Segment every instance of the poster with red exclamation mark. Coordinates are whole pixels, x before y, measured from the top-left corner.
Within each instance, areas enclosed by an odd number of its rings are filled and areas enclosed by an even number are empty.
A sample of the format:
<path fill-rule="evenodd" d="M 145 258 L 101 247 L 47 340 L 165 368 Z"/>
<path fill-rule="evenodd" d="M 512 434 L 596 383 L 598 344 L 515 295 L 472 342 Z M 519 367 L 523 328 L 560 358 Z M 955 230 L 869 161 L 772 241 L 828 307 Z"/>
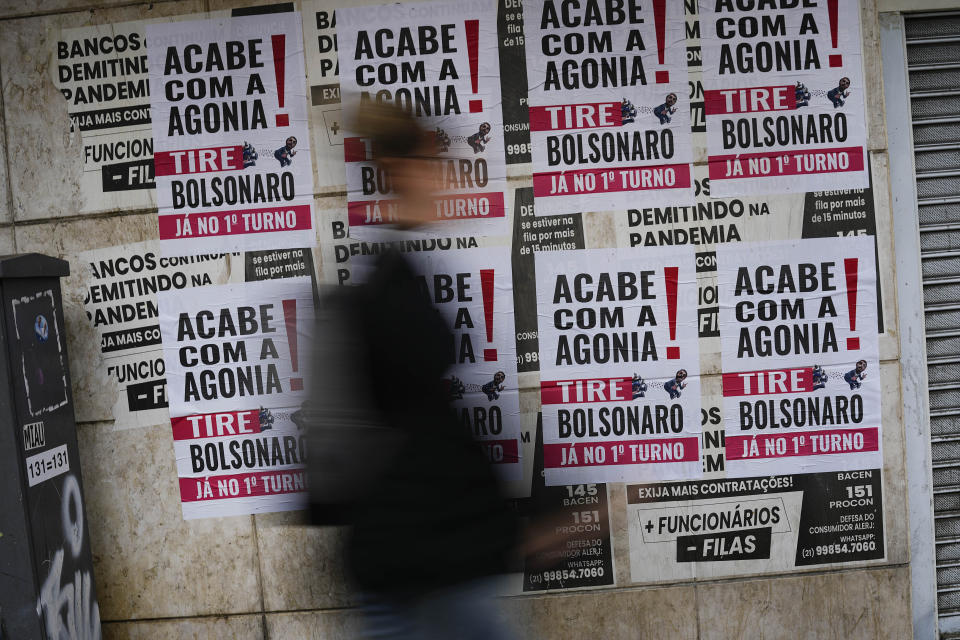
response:
<path fill-rule="evenodd" d="M 501 107 L 496 3 L 439 2 L 423 4 L 392 4 L 380 6 L 356 6 L 336 10 L 342 112 L 355 113 L 362 102 L 373 101 L 395 105 L 411 113 L 430 134 L 434 181 L 426 187 L 433 195 L 421 205 L 428 208 L 432 224 L 417 230 L 424 235 L 478 234 L 497 235 L 507 234 L 506 170 Z M 349 227 L 351 237 L 381 238 L 383 226 L 394 222 L 399 202 L 389 175 L 378 167 L 369 141 L 350 129 L 349 117 L 343 131 Z"/>
<path fill-rule="evenodd" d="M 694 250 L 690 247 L 663 247 L 638 251 L 627 249 L 594 249 L 571 253 L 535 252 L 545 476 L 548 485 L 601 482 L 678 480 L 700 477 L 701 389 L 697 324 L 697 288 Z"/>
<path fill-rule="evenodd" d="M 861 48 L 860 8 L 858 2 L 826 0 L 814 3 L 723 3 L 700 0 L 701 47 L 709 169 L 712 195 L 727 196 L 867 188 L 865 94 L 869 90 L 864 81 Z"/>
<path fill-rule="evenodd" d="M 761 243 L 725 244 L 717 247 L 719 322 L 722 356 L 723 416 L 725 431 L 725 468 L 730 477 L 866 469 L 882 467 L 881 382 L 877 327 L 875 252 L 872 238 L 860 236 Z"/>
<path fill-rule="evenodd" d="M 692 148 L 683 2 L 667 0 L 621 3 L 556 3 L 550 0 L 534 0 L 523 4 L 534 195 L 537 215 L 631 208 L 640 196 L 647 206 L 692 204 L 694 196 L 691 179 Z"/>
<path fill-rule="evenodd" d="M 454 364 L 447 373 L 444 383 L 462 428 L 470 432 L 504 481 L 518 481 L 521 475 L 519 383 L 517 373 L 510 252 L 508 246 L 465 250 L 410 254 L 410 258 L 423 281 L 423 287 L 453 333 L 450 356 Z"/>
<path fill-rule="evenodd" d="M 149 79 L 161 250 L 168 256 L 302 247 L 314 244 L 313 202 L 314 182 L 305 83 L 304 53 L 300 15 L 295 13 L 276 13 L 255 16 L 147 25 Z"/>
<path fill-rule="evenodd" d="M 306 396 L 313 317 L 313 288 L 311 278 L 301 277 L 280 280 L 216 286 L 157 294 L 171 423 L 183 514 L 186 519 L 268 512 L 305 508 L 305 433 L 291 420 Z"/>

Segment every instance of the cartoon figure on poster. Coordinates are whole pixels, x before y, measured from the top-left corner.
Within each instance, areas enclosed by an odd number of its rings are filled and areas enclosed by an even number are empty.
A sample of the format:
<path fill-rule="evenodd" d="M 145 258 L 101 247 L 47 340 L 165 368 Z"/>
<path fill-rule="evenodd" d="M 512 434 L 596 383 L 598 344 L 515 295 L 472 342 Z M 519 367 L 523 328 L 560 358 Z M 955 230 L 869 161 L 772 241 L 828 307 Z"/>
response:
<path fill-rule="evenodd" d="M 493 380 L 483 385 L 482 388 L 483 393 L 487 396 L 487 399 L 491 401 L 499 399 L 501 393 L 504 389 L 504 382 L 506 377 L 503 371 L 498 371 L 494 376 Z"/>
<path fill-rule="evenodd" d="M 827 376 L 823 369 L 820 365 L 815 365 L 812 370 L 812 374 L 813 390 L 817 390 L 825 388 L 828 380 Z"/>
<path fill-rule="evenodd" d="M 452 400 L 462 400 L 466 389 L 464 384 L 457 376 L 453 375 L 447 380 L 447 386 L 451 401 Z"/>
<path fill-rule="evenodd" d="M 267 408 L 261 407 L 258 413 L 258 419 L 261 431 L 269 430 L 272 429 L 275 419 L 271 411 Z"/>
<path fill-rule="evenodd" d="M 478 132 L 467 138 L 467 142 L 475 154 L 484 151 L 491 138 L 491 127 L 489 123 L 485 122 L 480 125 Z"/>
<path fill-rule="evenodd" d="M 644 398 L 648 388 L 647 383 L 638 375 L 635 372 L 631 381 L 631 390 L 633 399 Z"/>
<path fill-rule="evenodd" d="M 665 102 L 654 109 L 653 112 L 658 119 L 661 125 L 672 123 L 672 116 L 677 113 L 677 96 L 675 93 L 671 93 L 666 96 Z"/>
<path fill-rule="evenodd" d="M 625 125 L 634 123 L 637 116 L 637 110 L 631 101 L 626 98 L 623 98 L 621 104 L 621 122 Z"/>
<path fill-rule="evenodd" d="M 451 144 L 451 140 L 444 130 L 438 127 L 435 132 L 435 138 L 436 146 L 439 152 L 444 153 L 448 151 Z"/>
<path fill-rule="evenodd" d="M 867 365 L 867 360 L 858 360 L 854 369 L 844 374 L 844 379 L 850 387 L 850 390 L 861 389 L 863 381 L 867 375 L 866 371 Z"/>
<path fill-rule="evenodd" d="M 242 148 L 242 159 L 243 167 L 247 168 L 255 166 L 259 156 L 255 148 L 250 143 L 245 141 Z"/>
<path fill-rule="evenodd" d="M 809 105 L 811 97 L 811 93 L 803 83 L 798 81 L 795 88 L 795 101 L 797 107 L 805 107 Z"/>
<path fill-rule="evenodd" d="M 847 98 L 850 96 L 850 78 L 844 77 L 840 79 L 838 86 L 827 92 L 827 97 L 835 108 L 843 107 Z"/>
<path fill-rule="evenodd" d="M 286 138 L 285 145 L 274 152 L 274 156 L 279 162 L 281 167 L 291 166 L 294 156 L 298 153 L 295 149 L 297 142 L 297 138 L 293 136 Z"/>
<path fill-rule="evenodd" d="M 537 303 L 544 447 L 544 476 L 548 485 L 632 480 L 654 481 L 695 477 L 702 473 L 699 448 L 701 398 L 697 331 L 695 259 L 691 247 L 666 247 L 640 253 L 626 249 L 579 250 L 575 255 L 556 252 L 536 252 Z"/>
<path fill-rule="evenodd" d="M 680 399 L 682 392 L 686 387 L 686 383 L 687 373 L 685 369 L 679 369 L 674 378 L 666 382 L 664 386 L 665 390 L 667 391 L 671 400 Z"/>

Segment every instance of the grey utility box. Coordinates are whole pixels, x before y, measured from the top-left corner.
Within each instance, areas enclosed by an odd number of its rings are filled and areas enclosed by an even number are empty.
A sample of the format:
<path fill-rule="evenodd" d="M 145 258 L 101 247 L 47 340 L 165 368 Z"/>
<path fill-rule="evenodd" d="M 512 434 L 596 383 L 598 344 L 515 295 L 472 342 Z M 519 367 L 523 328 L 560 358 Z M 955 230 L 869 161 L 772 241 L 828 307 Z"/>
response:
<path fill-rule="evenodd" d="M 53 638 L 100 638 L 100 626 L 80 468 L 61 299 L 60 278 L 69 274 L 69 265 L 65 261 L 38 254 L 0 256 L 0 476 L 0 640 L 25 640 Z"/>

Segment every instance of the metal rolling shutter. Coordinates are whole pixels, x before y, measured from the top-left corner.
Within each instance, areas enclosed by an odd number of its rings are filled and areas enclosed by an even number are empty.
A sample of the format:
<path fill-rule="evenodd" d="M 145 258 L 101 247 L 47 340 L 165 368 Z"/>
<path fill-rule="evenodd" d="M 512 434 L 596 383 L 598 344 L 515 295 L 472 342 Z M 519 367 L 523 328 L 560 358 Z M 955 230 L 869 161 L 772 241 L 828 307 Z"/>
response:
<path fill-rule="evenodd" d="M 932 442 L 938 607 L 945 628 L 953 627 L 960 615 L 960 12 L 905 15 L 905 23 L 919 212 Z"/>

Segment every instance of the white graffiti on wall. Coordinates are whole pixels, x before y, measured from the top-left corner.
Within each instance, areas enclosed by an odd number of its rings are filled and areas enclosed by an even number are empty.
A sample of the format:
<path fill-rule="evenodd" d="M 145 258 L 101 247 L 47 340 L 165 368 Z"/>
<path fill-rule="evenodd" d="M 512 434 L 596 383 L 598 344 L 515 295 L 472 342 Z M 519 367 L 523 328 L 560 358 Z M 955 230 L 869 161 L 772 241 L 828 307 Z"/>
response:
<path fill-rule="evenodd" d="M 62 573 L 65 553 L 68 549 L 73 559 L 77 559 L 82 549 L 84 532 L 83 507 L 79 484 L 75 476 L 71 473 L 64 481 L 61 515 L 64 530 L 65 546 L 56 552 L 50 564 L 50 570 L 40 592 L 37 608 L 38 615 L 43 616 L 48 640 L 100 640 L 101 636 L 99 608 L 93 593 L 93 581 L 89 571 L 75 571 L 72 583 L 62 584 Z"/>

